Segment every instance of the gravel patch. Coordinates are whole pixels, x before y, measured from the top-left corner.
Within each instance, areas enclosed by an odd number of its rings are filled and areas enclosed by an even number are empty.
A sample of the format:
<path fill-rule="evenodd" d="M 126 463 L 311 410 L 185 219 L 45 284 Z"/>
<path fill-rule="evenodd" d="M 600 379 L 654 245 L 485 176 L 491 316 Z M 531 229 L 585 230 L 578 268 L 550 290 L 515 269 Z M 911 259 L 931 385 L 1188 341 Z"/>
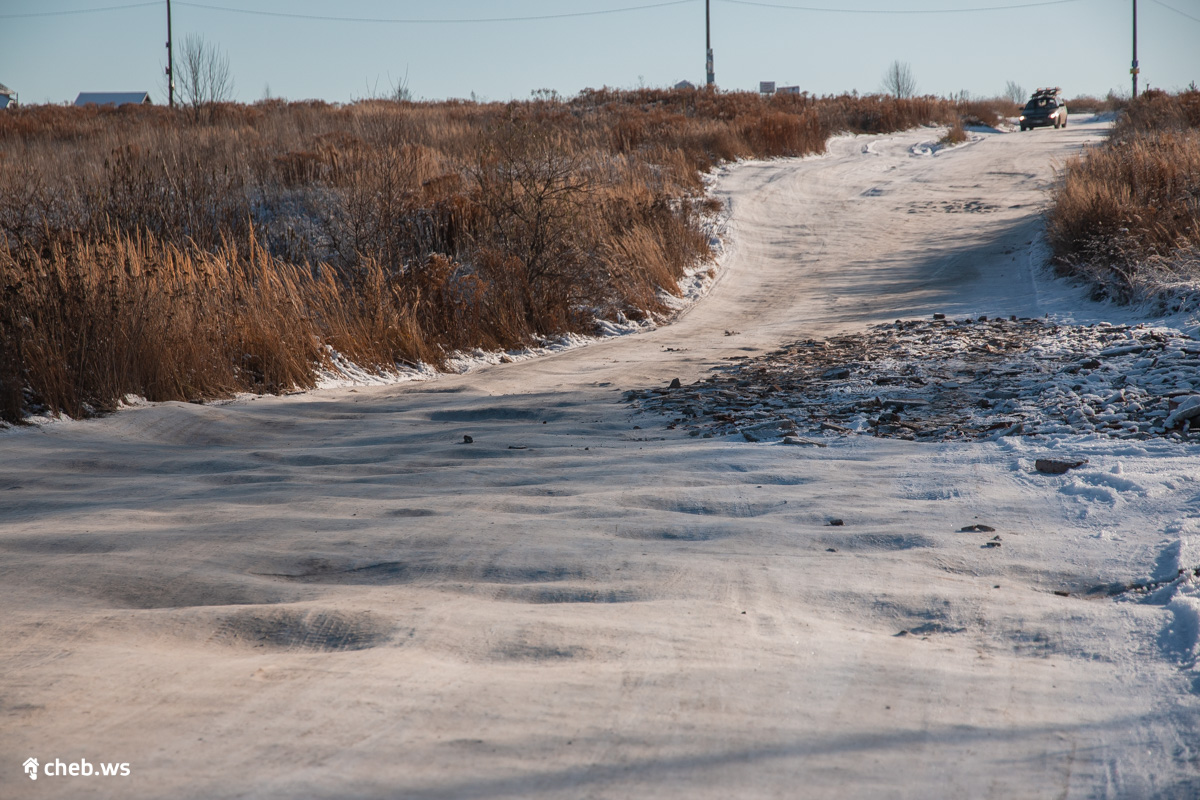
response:
<path fill-rule="evenodd" d="M 667 416 L 666 426 L 707 438 L 739 434 L 749 441 L 789 440 L 788 444 L 817 444 L 800 437 L 804 433 L 839 432 L 924 441 L 977 440 L 1007 436 L 1090 434 L 1119 439 L 1188 438 L 1193 424 L 1200 428 L 1200 341 L 1173 329 L 1140 325 L 1070 325 L 1028 318 L 950 320 L 936 314 L 932 320 L 909 320 L 876 326 L 863 333 L 798 341 L 764 356 L 731 358 L 709 377 L 693 384 L 626 392 L 625 398 L 636 410 Z"/>

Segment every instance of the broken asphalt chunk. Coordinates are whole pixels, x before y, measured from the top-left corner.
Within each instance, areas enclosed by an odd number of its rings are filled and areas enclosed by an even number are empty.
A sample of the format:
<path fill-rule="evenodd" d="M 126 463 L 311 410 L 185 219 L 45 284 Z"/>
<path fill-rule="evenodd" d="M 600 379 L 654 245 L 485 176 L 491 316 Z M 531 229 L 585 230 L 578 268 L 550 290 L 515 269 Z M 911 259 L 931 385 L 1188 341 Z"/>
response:
<path fill-rule="evenodd" d="M 1035 469 L 1039 472 L 1050 474 L 1062 474 L 1070 470 L 1084 465 L 1088 463 L 1088 459 L 1054 459 L 1046 458 L 1035 460 Z"/>
<path fill-rule="evenodd" d="M 1174 408 L 1163 423 L 1165 428 L 1172 428 L 1187 420 L 1191 420 L 1200 415 L 1200 395 L 1190 395 L 1178 400 Z"/>
<path fill-rule="evenodd" d="M 1193 427 L 1200 428 L 1200 342 L 1181 331 L 1144 326 L 1066 325 L 1031 318 L 978 317 L 959 320 L 903 320 L 857 333 L 835 335 L 826 340 L 798 340 L 763 355 L 726 357 L 706 378 L 688 387 L 687 393 L 661 385 L 625 396 L 639 413 L 662 413 L 667 423 L 698 431 L 703 438 L 723 437 L 749 431 L 760 442 L 824 431 L 925 441 L 996 441 L 1005 436 L 1040 437 L 1078 434 L 1119 439 L 1187 439 Z M 894 387 L 899 397 L 888 397 L 886 387 Z"/>
<path fill-rule="evenodd" d="M 785 445 L 812 446 L 823 448 L 828 446 L 824 443 L 793 436 L 784 436 L 781 443 Z"/>

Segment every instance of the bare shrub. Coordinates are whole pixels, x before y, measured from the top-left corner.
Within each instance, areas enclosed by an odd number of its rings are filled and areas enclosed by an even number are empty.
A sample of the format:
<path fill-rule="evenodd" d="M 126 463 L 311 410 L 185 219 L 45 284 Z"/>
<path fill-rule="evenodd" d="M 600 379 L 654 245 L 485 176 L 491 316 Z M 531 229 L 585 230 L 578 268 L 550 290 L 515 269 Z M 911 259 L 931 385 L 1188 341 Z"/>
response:
<path fill-rule="evenodd" d="M 963 99 L 956 104 L 961 124 L 996 128 L 1012 110 L 1005 99 L 1001 98 L 991 99 Z"/>
<path fill-rule="evenodd" d="M 208 42 L 198 34 L 190 34 L 185 37 L 179 56 L 179 65 L 177 69 L 179 80 L 178 86 L 183 101 L 198 111 L 202 107 L 232 100 L 234 83 L 227 55 L 216 45 Z"/>
<path fill-rule="evenodd" d="M 966 142 L 969 138 L 960 120 L 956 120 L 949 128 L 944 136 L 938 141 L 944 145 L 954 145 Z"/>
<path fill-rule="evenodd" d="M 882 80 L 882 88 L 884 92 L 898 99 L 907 99 L 912 97 L 916 94 L 917 86 L 915 78 L 912 73 L 911 66 L 906 62 L 895 60 L 888 67 Z"/>
<path fill-rule="evenodd" d="M 1066 103 L 1072 114 L 1081 113 L 1088 113 L 1101 114 L 1122 111 L 1128 104 L 1128 98 L 1120 96 L 1111 91 L 1106 96 L 1100 97 L 1088 95 L 1078 95 L 1066 99 Z"/>
<path fill-rule="evenodd" d="M 572 324 L 571 313 L 581 299 L 575 296 L 591 275 L 587 242 L 595 239 L 590 229 L 594 223 L 587 211 L 596 188 L 592 169 L 585 156 L 564 146 L 561 133 L 536 126 L 530 119 L 517 117 L 501 123 L 487 139 L 470 171 L 474 186 L 473 198 L 481 210 L 481 224 L 474 237 L 478 247 L 504 254 L 505 282 L 517 292 L 516 302 L 523 307 L 531 323 L 540 318 L 559 328 Z"/>

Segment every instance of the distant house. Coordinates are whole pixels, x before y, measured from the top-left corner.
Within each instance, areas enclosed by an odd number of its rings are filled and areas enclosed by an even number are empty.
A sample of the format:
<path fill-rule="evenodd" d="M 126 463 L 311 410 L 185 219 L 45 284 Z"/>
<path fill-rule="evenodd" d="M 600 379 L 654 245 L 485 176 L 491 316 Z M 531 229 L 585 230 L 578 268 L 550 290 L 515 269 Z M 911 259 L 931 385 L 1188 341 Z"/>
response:
<path fill-rule="evenodd" d="M 682 80 L 674 85 L 673 88 L 677 90 L 693 90 L 697 88 L 693 83 L 687 80 Z"/>
<path fill-rule="evenodd" d="M 143 104 L 152 104 L 148 92 L 81 92 L 77 97 L 74 103 L 75 106 L 84 106 L 90 104 L 101 106 L 120 106 L 132 104 L 138 105 Z"/>
<path fill-rule="evenodd" d="M 18 98 L 17 93 L 0 83 L 0 110 L 9 107 L 10 105 L 16 107 Z"/>
<path fill-rule="evenodd" d="M 788 94 L 792 94 L 797 95 L 801 93 L 799 86 L 777 86 L 775 81 L 761 81 L 759 87 L 759 91 L 761 95 Z"/>

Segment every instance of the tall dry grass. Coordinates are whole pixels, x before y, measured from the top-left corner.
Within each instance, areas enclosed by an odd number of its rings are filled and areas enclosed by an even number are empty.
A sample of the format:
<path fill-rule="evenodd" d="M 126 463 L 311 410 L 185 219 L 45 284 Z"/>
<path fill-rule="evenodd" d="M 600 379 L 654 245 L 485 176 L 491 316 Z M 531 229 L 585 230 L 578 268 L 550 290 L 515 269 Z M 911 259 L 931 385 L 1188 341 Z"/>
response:
<path fill-rule="evenodd" d="M 1146 284 L 1200 278 L 1194 271 L 1196 259 L 1182 256 L 1200 250 L 1200 92 L 1190 91 L 1174 95 L 1151 90 L 1130 103 L 1117 121 L 1106 143 L 1068 161 L 1048 218 L 1048 235 L 1060 271 L 1090 279 L 1099 295 L 1125 300 L 1154 289 Z"/>
<path fill-rule="evenodd" d="M 512 348 L 545 336 L 590 329 L 596 319 L 662 313 L 661 293 L 674 291 L 686 268 L 710 256 L 701 223 L 709 202 L 703 195 L 702 172 L 729 159 L 816 154 L 837 131 L 878 132 L 994 116 L 995 108 L 932 98 L 775 96 L 703 91 L 604 91 L 506 104 L 364 102 L 348 106 L 274 101 L 209 106 L 200 116 L 151 107 L 99 108 L 23 107 L 0 116 L 0 418 L 14 423 L 35 409 L 79 415 L 109 409 L 126 393 L 155 399 L 202 399 L 241 391 L 274 392 L 312 385 L 331 348 L 362 365 L 384 368 L 407 362 L 439 363 L 458 348 Z"/>
<path fill-rule="evenodd" d="M 1066 103 L 1071 114 L 1086 112 L 1097 113 L 1111 113 L 1123 111 L 1129 103 L 1129 99 L 1121 96 L 1110 90 L 1104 98 L 1087 95 L 1078 95 L 1067 99 Z"/>

